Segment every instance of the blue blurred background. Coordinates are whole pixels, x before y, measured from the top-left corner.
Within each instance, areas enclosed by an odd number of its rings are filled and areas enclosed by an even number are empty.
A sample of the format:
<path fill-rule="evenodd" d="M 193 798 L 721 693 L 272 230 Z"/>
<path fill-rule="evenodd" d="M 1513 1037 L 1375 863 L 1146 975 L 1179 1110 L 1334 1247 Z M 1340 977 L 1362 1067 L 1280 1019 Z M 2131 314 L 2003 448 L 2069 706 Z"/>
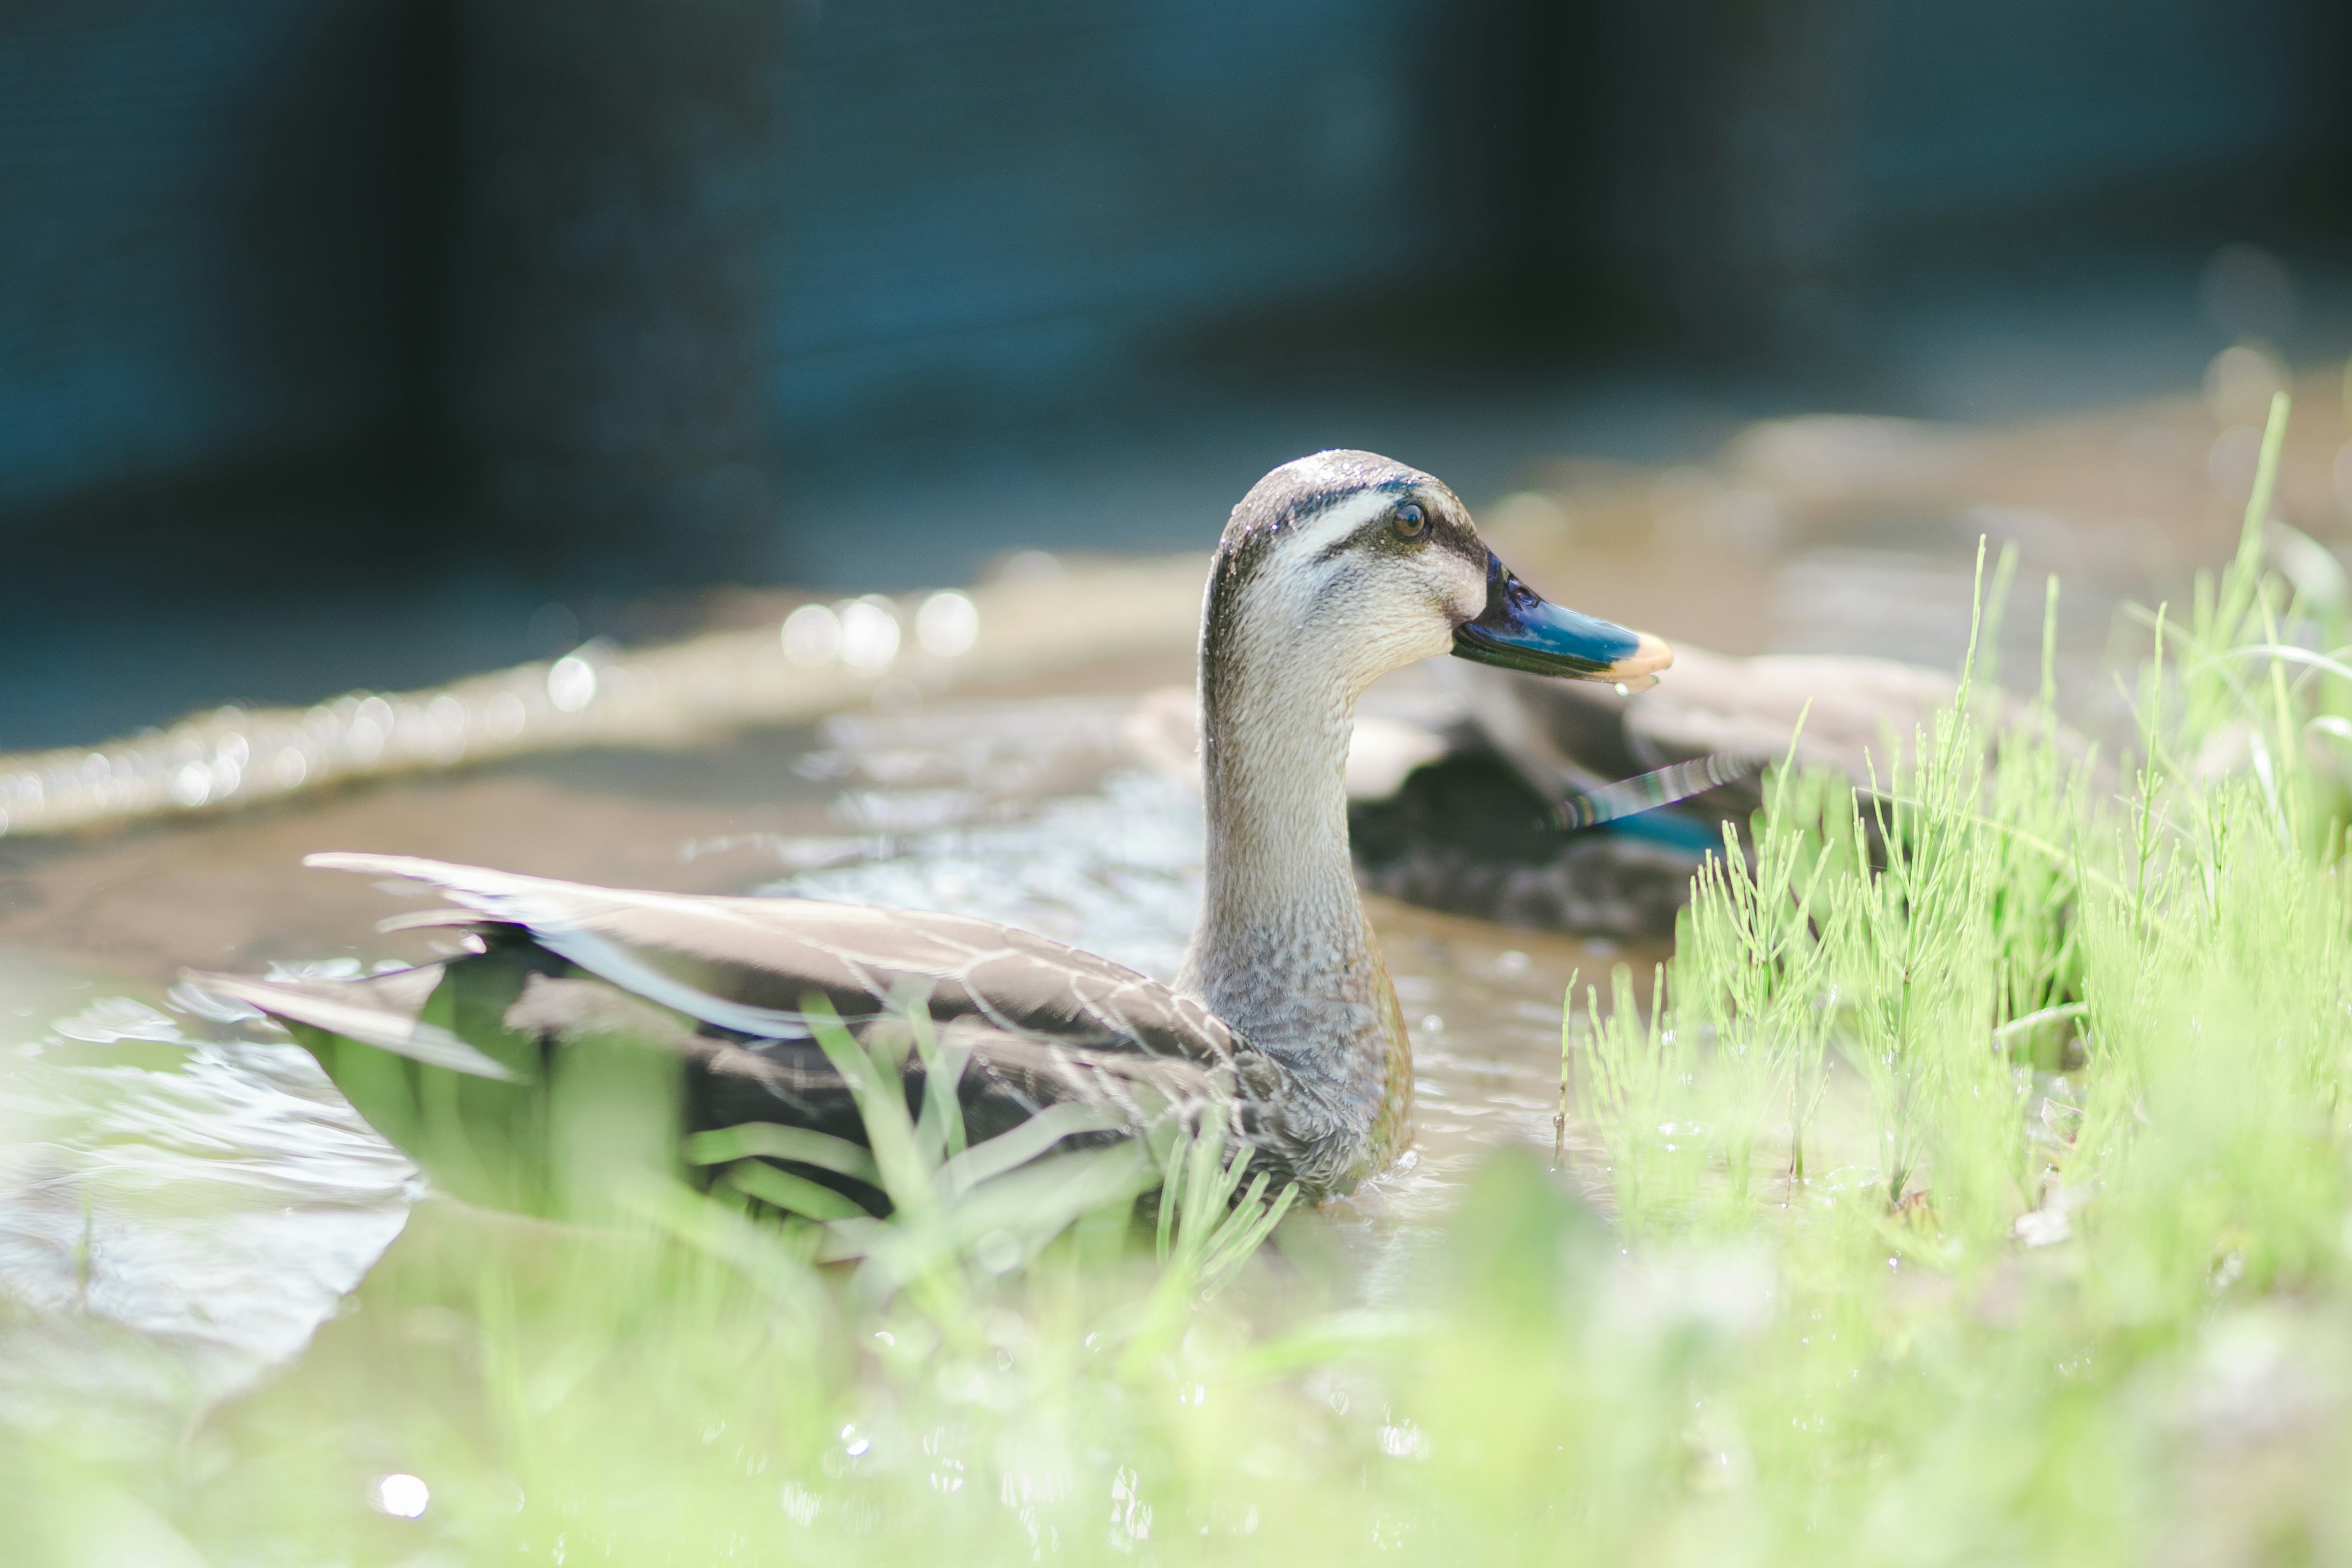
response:
<path fill-rule="evenodd" d="M 0 19 L 0 748 L 78 743 L 220 700 L 308 700 L 350 686 L 411 686 L 550 651 L 588 632 L 651 637 L 690 622 L 698 591 L 726 583 L 885 589 L 963 580 L 1005 551 L 1205 548 L 1239 491 L 1273 462 L 1326 445 L 1375 446 L 1441 473 L 1475 504 L 1509 488 L 1531 457 L 1575 452 L 1657 461 L 1706 450 L 1742 418 L 1821 407 L 1987 421 L 2190 389 L 2218 348 L 2253 335 L 2303 362 L 2352 346 L 2352 16 L 2339 0 L 14 0 Z M 2216 294 L 2217 250 L 2252 244 L 2269 272 Z"/>

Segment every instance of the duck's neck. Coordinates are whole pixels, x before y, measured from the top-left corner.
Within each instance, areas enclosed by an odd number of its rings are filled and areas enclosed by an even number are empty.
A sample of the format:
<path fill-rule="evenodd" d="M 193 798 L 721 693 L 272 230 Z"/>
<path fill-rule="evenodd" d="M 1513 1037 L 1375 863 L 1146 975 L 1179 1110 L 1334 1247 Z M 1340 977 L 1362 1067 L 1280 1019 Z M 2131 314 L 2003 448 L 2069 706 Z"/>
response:
<path fill-rule="evenodd" d="M 1410 1114 L 1410 1053 L 1395 994 L 1358 895 L 1349 850 L 1344 775 L 1356 694 L 1342 683 L 1307 679 L 1204 681 L 1202 741 L 1207 829 L 1204 903 L 1179 984 L 1291 1071 L 1300 1087 L 1320 1100 L 1356 1173 L 1376 1167 L 1401 1149 Z"/>

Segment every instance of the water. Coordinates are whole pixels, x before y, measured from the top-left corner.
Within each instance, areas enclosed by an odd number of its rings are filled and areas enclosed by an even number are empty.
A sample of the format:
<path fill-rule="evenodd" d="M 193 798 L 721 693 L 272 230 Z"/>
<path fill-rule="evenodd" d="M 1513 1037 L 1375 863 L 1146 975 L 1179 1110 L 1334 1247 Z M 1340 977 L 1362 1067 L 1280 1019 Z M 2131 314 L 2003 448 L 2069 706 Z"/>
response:
<path fill-rule="evenodd" d="M 578 753 L 413 780 L 82 843 L 0 840 L 0 1418 L 40 1426 L 92 1415 L 122 1445 L 164 1445 L 205 1410 L 295 1355 L 401 1230 L 418 1187 L 408 1165 L 354 1118 L 302 1054 L 174 990 L 181 969 L 423 961 L 439 938 L 372 930 L 400 905 L 362 879 L 300 871 L 300 854 L 328 847 L 410 852 L 595 881 L 698 893 L 766 891 L 954 910 L 1019 924 L 1170 977 L 1197 909 L 1202 840 L 1197 796 L 1166 743 L 1167 695 L 1190 671 L 1176 662 L 1090 674 L 1096 695 L 1012 693 L 1004 700 L 753 735 L 692 752 Z M 1702 474 L 1565 476 L 1576 521 L 1549 534 L 1494 530 L 1516 565 L 1594 608 L 1730 651 L 1893 652 L 1948 666 L 1967 638 L 1965 609 L 1978 532 L 2018 541 L 2025 557 L 2001 647 L 2011 685 L 2030 689 L 2040 655 L 2040 571 L 2067 574 L 2057 654 L 2061 686 L 2095 696 L 2116 601 L 2227 547 L 2229 507 L 2200 489 L 2158 504 L 2065 492 L 2083 473 L 2146 477 L 2116 457 L 2157 449 L 2137 415 L 1965 448 L 1922 447 L 1900 432 L 1840 424 L 1787 427 Z M 1560 1000 L 1572 974 L 1604 985 L 1613 962 L 1644 974 L 1656 954 L 1369 900 L 1416 1043 L 1417 1144 L 1403 1163 L 1315 1220 L 1347 1256 L 1366 1299 L 1409 1300 L 1422 1281 L 1433 1223 L 1485 1154 L 1506 1142 L 1552 1150 L 1559 1101 Z M 2206 483 L 2197 411 L 2177 411 L 2188 485 Z M 1570 1180 L 1592 1181 L 1600 1160 L 1570 1121 L 1564 1151 Z M 2332 543 L 2326 519 L 2297 501 L 2294 515 Z"/>
<path fill-rule="evenodd" d="M 886 720 L 868 717 L 688 756 L 579 757 L 347 799 L 289 820 L 243 819 L 58 856 L 26 878 L 40 902 L 67 904 L 62 934 L 109 910 L 123 880 L 139 889 L 151 923 L 73 969 L 65 953 L 23 951 L 0 978 L 0 1009 L 17 1026 L 0 1085 L 1 1408 L 17 1423 L 109 1414 L 122 1442 L 157 1441 L 298 1352 L 394 1238 L 420 1187 L 408 1163 L 358 1120 L 304 1053 L 173 980 L 179 964 L 306 960 L 330 968 L 431 956 L 414 936 L 373 937 L 366 922 L 399 906 L 365 882 L 299 871 L 263 845 L 383 844 L 525 865 L 612 833 L 583 875 L 709 891 L 761 892 L 973 912 L 1087 946 L 1162 979 L 1172 978 L 1199 905 L 1203 840 L 1196 786 L 1138 751 L 1148 699 L 1118 696 L 1011 702 Z M 1571 972 L 1605 969 L 1613 949 L 1373 901 L 1373 913 L 1416 1039 L 1420 1142 L 1407 1163 L 1327 1215 L 1378 1299 L 1411 1290 L 1411 1247 L 1484 1150 L 1510 1140 L 1549 1150 L 1557 1108 L 1560 997 Z M 537 807 L 535 826 L 494 847 L 477 838 L 485 822 L 518 825 Z"/>
<path fill-rule="evenodd" d="M 208 1020 L 110 995 L 19 1043 L 0 1083 L 0 1281 L 6 1282 L 0 1314 L 0 1414 L 38 1428 L 71 1419 L 77 1432 L 134 1443 L 173 1430 L 299 1352 L 399 1232 L 415 1189 L 410 1164 L 366 1127 L 299 1047 L 227 1038 Z"/>

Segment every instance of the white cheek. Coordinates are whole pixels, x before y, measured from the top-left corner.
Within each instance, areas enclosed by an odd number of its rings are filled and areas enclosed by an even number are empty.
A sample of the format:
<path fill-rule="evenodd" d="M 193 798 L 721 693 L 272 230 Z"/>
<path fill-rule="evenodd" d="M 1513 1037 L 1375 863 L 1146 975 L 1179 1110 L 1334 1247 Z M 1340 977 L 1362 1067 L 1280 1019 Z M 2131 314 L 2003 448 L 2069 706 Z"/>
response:
<path fill-rule="evenodd" d="M 1425 618 L 1431 623 L 1439 652 L 1450 647 L 1454 627 L 1484 612 L 1487 592 L 1485 575 L 1454 552 L 1431 551 L 1422 558 L 1423 574 L 1420 582 L 1423 596 Z"/>
<path fill-rule="evenodd" d="M 1423 606 L 1422 612 L 1398 626 L 1395 638 L 1399 652 L 1406 662 L 1436 656 L 1450 650 L 1453 639 L 1453 622 L 1451 617 Z"/>
<path fill-rule="evenodd" d="M 1487 597 L 1487 581 L 1485 573 L 1453 556 L 1448 556 L 1454 569 L 1448 573 L 1447 599 L 1452 619 L 1456 623 L 1475 618 L 1485 610 Z"/>
<path fill-rule="evenodd" d="M 1330 684 L 1355 691 L 1393 668 L 1450 651 L 1454 626 L 1482 611 L 1486 595 L 1484 571 L 1452 552 L 1433 549 L 1407 554 L 1350 550 L 1322 559 L 1319 552 L 1360 528 L 1390 502 L 1386 497 L 1370 495 L 1336 509 L 1287 544 L 1285 560 L 1257 580 L 1247 614 L 1248 638 L 1290 683 Z"/>
<path fill-rule="evenodd" d="M 1438 586 L 1417 574 L 1375 573 L 1367 579 L 1360 567 L 1356 582 L 1334 582 L 1321 600 L 1325 612 L 1313 635 L 1333 664 L 1344 668 L 1353 683 L 1367 681 L 1402 665 L 1445 652 L 1451 647 L 1454 618 L 1448 615 Z"/>

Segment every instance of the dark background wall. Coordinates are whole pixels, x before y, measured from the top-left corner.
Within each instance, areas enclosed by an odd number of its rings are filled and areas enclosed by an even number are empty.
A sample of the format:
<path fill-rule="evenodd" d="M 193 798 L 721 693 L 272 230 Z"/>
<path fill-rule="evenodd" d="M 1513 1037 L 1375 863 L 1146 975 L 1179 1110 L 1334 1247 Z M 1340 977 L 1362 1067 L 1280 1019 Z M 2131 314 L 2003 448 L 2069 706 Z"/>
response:
<path fill-rule="evenodd" d="M 1133 384 L 1225 327 L 1307 359 L 1435 319 L 1461 342 L 1559 361 L 1633 348 L 1845 369 L 1868 359 L 1873 282 L 1960 247 L 2090 242 L 2126 234 L 2329 246 L 2345 224 L 2347 28 L 2324 0 L 1662 0 L 1636 6 L 1513 0 L 20 0 L 0 12 L 0 521 L 22 530 L 195 488 L 299 482 L 425 498 L 445 532 L 590 543 L 659 535 L 690 554 L 775 525 L 801 455 L 877 430 L 1046 416 Z"/>
<path fill-rule="evenodd" d="M 412 110 L 410 17 L 385 0 L 23 0 L 0 10 L 0 511 L 15 518 L 91 491 L 165 481 L 335 449 L 383 436 L 399 417 L 421 266 L 404 160 L 418 129 Z"/>

